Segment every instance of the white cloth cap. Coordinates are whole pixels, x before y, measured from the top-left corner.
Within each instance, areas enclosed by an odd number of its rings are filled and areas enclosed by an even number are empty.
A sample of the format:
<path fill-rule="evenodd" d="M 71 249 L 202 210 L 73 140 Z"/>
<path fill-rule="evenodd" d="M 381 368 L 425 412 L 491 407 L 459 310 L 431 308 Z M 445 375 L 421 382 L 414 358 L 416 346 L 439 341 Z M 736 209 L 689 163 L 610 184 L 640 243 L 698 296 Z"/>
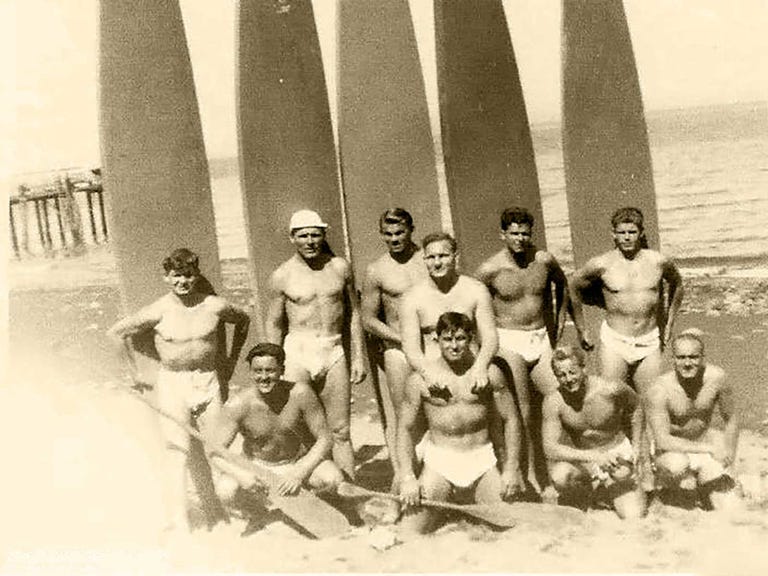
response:
<path fill-rule="evenodd" d="M 323 221 L 317 212 L 307 209 L 295 211 L 291 217 L 289 226 L 289 230 L 292 231 L 297 229 L 310 227 L 323 228 L 327 228 L 328 224 Z"/>

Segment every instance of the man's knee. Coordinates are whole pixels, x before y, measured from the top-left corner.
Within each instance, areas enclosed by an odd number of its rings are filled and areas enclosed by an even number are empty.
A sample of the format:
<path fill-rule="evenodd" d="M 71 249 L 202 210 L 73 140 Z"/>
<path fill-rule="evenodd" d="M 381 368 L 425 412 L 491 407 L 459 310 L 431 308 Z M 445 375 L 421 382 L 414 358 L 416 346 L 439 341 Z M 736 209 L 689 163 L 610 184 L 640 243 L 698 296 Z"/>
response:
<path fill-rule="evenodd" d="M 550 478 L 555 489 L 559 492 L 571 490 L 584 484 L 584 473 L 571 464 L 566 462 L 557 462 L 549 465 L 549 470 Z"/>
<path fill-rule="evenodd" d="M 220 500 L 226 503 L 231 503 L 234 499 L 239 488 L 238 482 L 230 476 L 221 473 L 215 481 L 215 491 Z"/>
<path fill-rule="evenodd" d="M 311 474 L 309 481 L 310 487 L 314 490 L 322 492 L 328 492 L 335 491 L 344 480 L 341 470 L 329 459 L 320 463 Z"/>
<path fill-rule="evenodd" d="M 667 452 L 660 455 L 655 458 L 655 465 L 658 473 L 663 479 L 672 480 L 680 480 L 691 472 L 690 463 L 689 459 L 685 454 L 676 452 Z"/>

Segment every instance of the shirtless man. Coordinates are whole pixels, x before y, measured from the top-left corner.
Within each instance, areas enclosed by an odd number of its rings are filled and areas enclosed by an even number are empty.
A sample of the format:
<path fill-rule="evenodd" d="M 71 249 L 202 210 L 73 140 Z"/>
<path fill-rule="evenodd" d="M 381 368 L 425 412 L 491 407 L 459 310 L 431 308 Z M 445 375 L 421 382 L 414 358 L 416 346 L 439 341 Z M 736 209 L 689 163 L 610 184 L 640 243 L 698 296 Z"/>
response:
<path fill-rule="evenodd" d="M 297 253 L 277 268 L 270 277 L 270 299 L 266 323 L 266 336 L 269 341 L 283 346 L 286 354 L 285 379 L 291 381 L 309 380 L 317 393 L 324 408 L 333 439 L 333 459 L 345 474 L 354 479 L 354 458 L 350 435 L 350 383 L 356 384 L 364 380 L 363 339 L 357 296 L 353 286 L 351 267 L 345 259 L 333 255 L 327 245 L 325 235 L 327 226 L 316 212 L 309 210 L 300 210 L 292 215 L 289 226 L 290 239 Z M 351 357 L 348 369 L 341 336 L 348 328 L 351 340 Z"/>
<path fill-rule="evenodd" d="M 661 351 L 671 335 L 672 327 L 683 298 L 682 278 L 675 264 L 660 253 L 646 248 L 642 213 L 636 208 L 626 207 L 616 211 L 611 220 L 616 249 L 591 259 L 580 269 L 575 272 L 572 280 L 574 300 L 579 300 L 599 282 L 601 286 L 606 314 L 600 333 L 600 357 L 602 374 L 606 379 L 630 382 L 642 395 L 659 374 L 661 369 Z M 664 314 L 661 297 L 662 281 L 668 282 L 670 301 L 669 310 L 662 334 L 659 329 L 659 320 Z"/>
<path fill-rule="evenodd" d="M 385 436 L 394 472 L 393 486 L 399 485 L 399 466 L 396 454 L 397 415 L 403 400 L 405 382 L 410 372 L 410 367 L 402 350 L 399 321 L 399 305 L 401 297 L 411 286 L 427 279 L 428 275 L 421 251 L 412 239 L 413 223 L 411 215 L 401 207 L 384 211 L 379 220 L 380 234 L 388 249 L 387 253 L 368 266 L 363 284 L 361 308 L 364 329 L 381 342 L 386 380 L 394 418 L 385 424 Z"/>
<path fill-rule="evenodd" d="M 533 436 L 538 436 L 538 430 L 531 430 L 531 380 L 542 396 L 557 390 L 558 384 L 550 366 L 551 350 L 546 318 L 551 309 L 551 295 L 554 288 L 556 302 L 554 313 L 556 335 L 559 339 L 565 321 L 567 281 L 564 273 L 554 256 L 548 252 L 539 250 L 530 242 L 534 220 L 529 211 L 519 207 L 511 207 L 501 214 L 501 239 L 506 246 L 481 265 L 475 275 L 491 292 L 499 342 L 498 355 L 510 368 L 522 417 L 527 450 L 529 483 L 534 487 L 538 486 L 534 463 L 542 456 L 534 450 Z M 576 329 L 584 346 L 591 346 L 584 340 L 582 326 L 577 322 Z"/>
<path fill-rule="evenodd" d="M 741 506 L 729 470 L 735 461 L 739 432 L 739 419 L 735 412 L 734 390 L 727 381 L 724 369 L 705 362 L 704 347 L 698 330 L 687 330 L 676 337 L 672 344 L 674 369 L 660 376 L 652 386 L 646 397 L 646 408 L 655 446 L 655 463 L 658 480 L 667 488 L 675 492 L 682 504 L 692 508 L 699 496 L 715 509 L 736 510 Z M 721 415 L 725 425 L 722 431 L 715 429 L 711 419 L 716 408 Z"/>
<path fill-rule="evenodd" d="M 425 369 L 428 360 L 436 360 L 441 356 L 435 329 L 438 319 L 445 311 L 459 312 L 470 318 L 476 324 L 479 347 L 476 360 L 470 370 L 470 378 L 479 389 L 488 385 L 488 367 L 498 348 L 498 342 L 490 293 L 485 286 L 476 279 L 457 273 L 457 242 L 448 233 L 438 232 L 427 235 L 422 242 L 424 260 L 429 274 L 429 278 L 413 286 L 402 296 L 399 315 L 402 347 L 412 369 L 419 373 L 426 389 L 438 389 L 444 387 L 434 373 Z"/>
<path fill-rule="evenodd" d="M 559 382 L 559 389 L 544 399 L 543 416 L 543 436 L 545 452 L 549 460 L 550 474 L 555 488 L 563 499 L 581 503 L 587 502 L 593 490 L 602 487 L 620 518 L 639 518 L 646 514 L 646 499 L 635 478 L 634 469 L 642 426 L 642 415 L 637 395 L 626 383 L 606 380 L 600 377 L 587 375 L 584 368 L 585 358 L 582 350 L 569 346 L 560 346 L 553 352 L 552 368 Z M 632 444 L 625 434 L 626 424 L 631 421 Z M 563 432 L 566 432 L 569 443 L 563 442 Z"/>
<path fill-rule="evenodd" d="M 252 384 L 243 388 L 227 400 L 220 413 L 212 437 L 216 445 L 229 447 L 239 432 L 243 437 L 242 455 L 283 478 L 276 491 L 281 495 L 295 494 L 303 484 L 318 491 L 334 490 L 343 479 L 341 472 L 329 457 L 332 445 L 331 434 L 318 398 L 306 382 L 288 382 L 281 379 L 284 371 L 285 353 L 280 346 L 270 343 L 260 343 L 253 347 L 246 356 Z M 221 499 L 229 502 L 233 500 L 239 486 L 237 479 L 223 473 L 217 480 L 216 489 Z M 222 468 L 226 469 L 228 463 L 219 457 L 214 457 Z"/>
<path fill-rule="evenodd" d="M 524 480 L 519 467 L 520 429 L 514 402 L 501 371 L 494 365 L 487 370 L 491 386 L 478 388 L 471 371 L 476 359 L 469 346 L 473 336 L 473 323 L 466 315 L 447 311 L 438 318 L 436 329 L 441 357 L 425 361 L 424 368 L 434 379 L 443 383 L 443 389 L 424 392 L 424 378 L 417 373 L 411 374 L 405 392 L 398 428 L 398 454 L 402 471 L 401 500 L 407 510 L 401 523 L 406 532 L 424 533 L 433 529 L 436 517 L 433 509 L 417 507 L 421 498 L 448 501 L 454 492 L 470 493 L 476 502 L 487 503 L 499 502 L 524 489 Z M 420 445 L 415 447 L 415 434 L 419 412 L 423 409 L 429 429 Z M 413 469 L 418 451 L 424 462 L 418 479 Z M 494 435 L 490 432 L 497 425 L 503 426 L 503 435 Z M 493 447 L 492 438 L 503 438 L 501 446 Z M 501 458 L 499 471 L 496 452 Z"/>
<path fill-rule="evenodd" d="M 217 371 L 219 356 L 218 326 L 220 322 L 232 323 L 235 327 L 232 348 L 223 371 L 225 376 L 230 376 L 247 336 L 250 319 L 245 311 L 201 289 L 198 255 L 184 248 L 173 251 L 163 262 L 169 293 L 135 313 L 121 320 L 109 329 L 108 335 L 123 344 L 133 375 L 137 379 L 131 337 L 151 331 L 160 362 L 156 385 L 157 401 L 160 408 L 179 419 L 197 426 L 205 434 L 220 408 L 221 401 Z M 187 433 L 174 423 L 163 418 L 160 422 L 161 432 L 167 444 L 163 478 L 166 495 L 168 530 L 189 529 L 186 504 L 187 465 L 197 487 L 211 524 L 224 514 L 214 494 L 207 460 L 198 440 L 192 441 Z"/>

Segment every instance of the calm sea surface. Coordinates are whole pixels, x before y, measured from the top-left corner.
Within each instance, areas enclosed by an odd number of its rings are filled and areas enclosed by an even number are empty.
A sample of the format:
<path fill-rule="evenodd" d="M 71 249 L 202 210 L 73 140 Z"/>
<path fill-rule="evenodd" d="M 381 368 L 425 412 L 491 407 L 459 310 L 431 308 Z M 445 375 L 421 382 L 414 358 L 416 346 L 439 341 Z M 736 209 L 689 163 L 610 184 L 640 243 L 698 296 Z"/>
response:
<path fill-rule="evenodd" d="M 763 265 L 768 265 L 768 103 L 759 103 L 657 112 L 647 115 L 659 214 L 662 250 L 685 264 L 722 264 L 763 258 Z M 571 261 L 570 233 L 564 187 L 564 176 L 559 124 L 533 125 L 533 136 L 542 197 L 548 247 L 566 264 Z M 213 194 L 221 256 L 226 259 L 247 257 L 245 234 L 236 160 L 226 159 L 211 162 Z M 371 214 L 372 223 L 379 216 Z M 422 231 L 430 226 L 419 225 Z"/>

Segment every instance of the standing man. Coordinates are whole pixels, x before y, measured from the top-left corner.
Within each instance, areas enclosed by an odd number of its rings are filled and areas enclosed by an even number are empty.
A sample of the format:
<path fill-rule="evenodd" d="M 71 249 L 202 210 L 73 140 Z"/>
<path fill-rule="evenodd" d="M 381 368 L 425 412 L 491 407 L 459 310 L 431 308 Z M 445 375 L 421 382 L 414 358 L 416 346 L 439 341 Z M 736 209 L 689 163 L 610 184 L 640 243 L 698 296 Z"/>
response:
<path fill-rule="evenodd" d="M 403 400 L 405 383 L 411 369 L 402 348 L 399 318 L 399 308 L 401 297 L 412 286 L 427 279 L 428 275 L 421 251 L 412 239 L 414 226 L 411 214 L 400 207 L 384 211 L 379 220 L 379 231 L 389 251 L 368 266 L 363 284 L 361 305 L 363 326 L 367 332 L 378 340 L 382 353 L 388 391 L 392 406 L 393 420 L 385 424 L 385 436 L 394 472 L 393 486 L 399 485 L 399 467 L 396 451 L 397 417 Z"/>
<path fill-rule="evenodd" d="M 441 354 L 437 359 L 425 361 L 424 370 L 443 385 L 443 389 L 425 393 L 424 378 L 416 372 L 410 376 L 402 406 L 398 435 L 398 453 L 403 474 L 400 498 L 407 509 L 402 522 L 408 532 L 424 533 L 434 528 L 435 510 L 417 507 L 421 498 L 447 501 L 456 492 L 470 492 L 476 502 L 489 503 L 500 502 L 524 489 L 524 480 L 519 468 L 520 429 L 514 402 L 501 371 L 494 365 L 487 370 L 491 386 L 479 389 L 471 372 L 476 359 L 470 348 L 474 330 L 472 321 L 466 315 L 447 311 L 438 318 L 435 329 Z M 426 417 L 428 430 L 418 449 L 423 459 L 423 467 L 418 478 L 415 473 L 417 420 L 421 409 Z M 501 425 L 504 434 L 491 434 L 497 424 Z M 492 439 L 501 439 L 501 446 L 493 446 Z M 497 463 L 497 453 L 503 461 Z"/>
<path fill-rule="evenodd" d="M 231 374 L 247 335 L 250 319 L 245 311 L 202 289 L 198 255 L 183 247 L 172 252 L 162 263 L 169 293 L 135 313 L 121 320 L 109 329 L 108 335 L 123 344 L 132 373 L 136 379 L 136 365 L 130 338 L 143 333 L 153 333 L 160 366 L 155 387 L 159 407 L 176 418 L 196 426 L 205 434 L 216 417 L 221 405 L 217 367 L 228 378 Z M 160 419 L 161 432 L 167 445 L 163 476 L 168 516 L 167 530 L 189 530 L 186 501 L 187 466 L 200 495 L 210 524 L 226 515 L 214 494 L 209 465 L 199 441 L 190 439 L 189 435 L 175 423 Z M 232 349 L 223 366 L 219 366 L 219 322 L 227 322 L 235 325 Z"/>
<path fill-rule="evenodd" d="M 655 462 L 658 478 L 665 488 L 675 491 L 684 505 L 692 507 L 699 497 L 716 509 L 733 511 L 741 507 L 730 470 L 735 461 L 739 434 L 739 422 L 733 388 L 727 380 L 724 369 L 706 362 L 699 330 L 686 330 L 675 338 L 672 344 L 674 369 L 662 375 L 655 381 L 647 395 L 646 408 L 655 446 Z M 724 422 L 724 428 L 721 432 L 713 426 L 712 417 L 717 408 Z"/>
<path fill-rule="evenodd" d="M 550 366 L 551 352 L 549 329 L 553 329 L 559 339 L 565 322 L 567 287 L 566 276 L 554 256 L 548 252 L 538 250 L 531 242 L 534 219 L 528 210 L 518 207 L 510 207 L 501 214 L 501 239 L 506 246 L 481 265 L 475 276 L 488 287 L 492 296 L 499 343 L 498 355 L 510 368 L 523 421 L 528 463 L 528 482 L 536 489 L 539 485 L 535 473 L 535 464 L 543 460 L 539 442 L 534 443 L 540 449 L 535 451 L 533 439 L 541 434 L 531 426 L 532 382 L 542 396 L 557 390 L 558 384 Z M 590 347 L 584 337 L 581 323 L 577 322 L 576 329 L 583 346 Z M 552 314 L 552 289 L 555 295 L 555 310 Z M 541 406 L 539 397 L 536 406 Z"/>
<path fill-rule="evenodd" d="M 574 301 L 588 303 L 597 303 L 607 311 L 600 332 L 600 351 L 601 373 L 604 378 L 629 383 L 643 397 L 661 370 L 661 353 L 671 334 L 672 327 L 683 298 L 682 276 L 673 261 L 658 252 L 648 249 L 643 226 L 643 215 L 637 208 L 626 207 L 616 210 L 611 220 L 615 249 L 591 259 L 580 269 L 575 272 L 572 280 Z M 650 467 L 650 449 L 649 440 L 644 432 L 641 440 L 639 465 L 642 485 L 647 492 L 653 490 L 653 479 Z M 669 309 L 665 311 L 664 282 L 668 285 Z M 574 311 L 576 316 L 580 316 L 581 308 L 576 304 Z"/>
<path fill-rule="evenodd" d="M 643 227 L 643 216 L 639 209 L 627 207 L 618 209 L 611 218 L 615 249 L 591 259 L 574 273 L 572 282 L 574 300 L 592 303 L 595 290 L 600 290 L 602 298 L 601 306 L 607 311 L 600 332 L 600 355 L 602 376 L 609 380 L 628 381 L 642 395 L 659 374 L 661 369 L 661 350 L 668 340 L 683 297 L 682 277 L 673 261 L 658 252 L 648 249 Z M 664 315 L 663 281 L 669 285 L 669 308 L 666 321 L 662 323 Z M 578 307 L 573 310 L 578 314 Z"/>
<path fill-rule="evenodd" d="M 634 465 L 642 427 L 642 417 L 638 396 L 626 383 L 608 381 L 596 376 L 587 375 L 584 369 L 585 357 L 580 349 L 569 346 L 560 346 L 553 352 L 552 367 L 559 382 L 559 388 L 544 399 L 543 422 L 543 438 L 553 484 L 562 498 L 583 504 L 589 501 L 594 489 L 603 488 L 619 518 L 639 518 L 646 514 L 646 498 L 635 477 Z M 623 431 L 630 421 L 631 426 L 632 444 Z M 564 431 L 571 442 L 564 442 Z"/>
<path fill-rule="evenodd" d="M 411 367 L 421 376 L 426 388 L 444 388 L 443 384 L 430 372 L 425 369 L 426 361 L 440 358 L 440 349 L 435 331 L 438 318 L 444 313 L 449 311 L 462 313 L 475 323 L 479 346 L 476 359 L 472 366 L 470 377 L 479 389 L 488 385 L 488 367 L 498 348 L 498 342 L 490 293 L 485 286 L 476 279 L 460 274 L 457 269 L 457 244 L 452 236 L 442 231 L 426 235 L 422 243 L 424 260 L 430 277 L 415 285 L 404 294 L 400 308 L 400 325 L 403 350 Z"/>
<path fill-rule="evenodd" d="M 319 491 L 333 490 L 343 479 L 341 472 L 330 459 L 332 441 L 321 403 L 306 382 L 288 382 L 282 379 L 286 353 L 274 343 L 259 343 L 247 353 L 251 385 L 243 387 L 224 404 L 213 433 L 214 445 L 230 447 L 239 432 L 243 436 L 242 455 L 281 477 L 277 490 L 280 495 L 295 494 L 303 485 Z M 233 500 L 239 486 L 235 477 L 221 473 L 216 483 L 217 494 L 225 501 Z M 215 456 L 220 467 L 226 469 L 229 463 L 225 460 Z"/>
<path fill-rule="evenodd" d="M 326 242 L 325 235 L 327 225 L 315 211 L 301 210 L 292 215 L 289 227 L 290 239 L 297 253 L 277 268 L 270 277 L 270 299 L 266 323 L 266 334 L 269 341 L 283 346 L 286 354 L 285 379 L 289 381 L 310 380 L 324 408 L 333 439 L 333 459 L 341 470 L 354 479 L 354 457 L 350 436 L 350 409 L 351 383 L 357 384 L 365 378 L 363 359 L 363 337 L 357 297 L 352 280 L 351 266 L 345 259 L 334 256 Z M 341 335 L 348 329 L 351 341 L 351 357 L 348 369 Z"/>

